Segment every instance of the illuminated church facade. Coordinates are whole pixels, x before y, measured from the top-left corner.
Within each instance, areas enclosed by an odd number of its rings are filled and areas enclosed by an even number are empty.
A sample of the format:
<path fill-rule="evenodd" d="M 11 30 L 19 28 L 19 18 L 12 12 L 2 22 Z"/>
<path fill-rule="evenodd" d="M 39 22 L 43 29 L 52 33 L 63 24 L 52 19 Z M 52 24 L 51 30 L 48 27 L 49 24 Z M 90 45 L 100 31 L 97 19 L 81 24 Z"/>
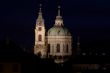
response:
<path fill-rule="evenodd" d="M 40 8 L 38 15 L 38 17 L 36 21 L 35 34 L 35 41 L 34 50 L 34 54 L 35 54 L 41 57 L 42 58 L 53 58 L 56 64 L 57 63 L 62 63 L 68 60 L 69 56 L 70 58 L 72 54 L 72 37 L 70 32 L 69 31 L 64 25 L 62 17 L 60 14 L 60 5 L 58 8 L 58 15 L 56 17 L 55 22 L 53 26 L 54 27 L 51 27 L 46 33 L 47 28 L 46 30 L 44 19 L 43 19 L 41 7 Z"/>

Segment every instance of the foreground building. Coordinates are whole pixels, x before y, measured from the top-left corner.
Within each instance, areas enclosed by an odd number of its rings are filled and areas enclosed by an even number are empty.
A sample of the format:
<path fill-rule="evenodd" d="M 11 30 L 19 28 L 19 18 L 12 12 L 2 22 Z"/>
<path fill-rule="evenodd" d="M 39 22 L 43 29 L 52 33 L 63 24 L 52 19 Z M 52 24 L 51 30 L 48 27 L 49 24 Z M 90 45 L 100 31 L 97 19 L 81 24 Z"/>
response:
<path fill-rule="evenodd" d="M 34 50 L 34 54 L 38 55 L 42 58 L 53 58 L 56 63 L 62 63 L 68 60 L 68 59 L 72 54 L 72 38 L 71 34 L 67 28 L 65 27 L 64 26 L 63 20 L 61 15 L 60 14 L 60 5 L 58 8 L 58 15 L 56 17 L 54 26 L 47 31 L 49 32 L 44 31 L 46 30 L 44 20 L 42 14 L 41 8 L 40 8 L 38 17 L 36 22 L 35 35 L 35 43 Z"/>
<path fill-rule="evenodd" d="M 46 60 L 41 59 L 37 56 L 30 52 L 24 51 L 22 47 L 21 49 L 21 46 L 19 46 L 14 42 L 10 40 L 8 41 L 3 41 L 5 40 L 1 41 L 0 42 L 0 73 L 45 73 L 43 72 L 49 73 L 53 73 L 53 71 L 56 73 L 57 69 L 57 67 L 55 63 L 54 64 L 53 60 L 49 59 L 44 59 Z"/>

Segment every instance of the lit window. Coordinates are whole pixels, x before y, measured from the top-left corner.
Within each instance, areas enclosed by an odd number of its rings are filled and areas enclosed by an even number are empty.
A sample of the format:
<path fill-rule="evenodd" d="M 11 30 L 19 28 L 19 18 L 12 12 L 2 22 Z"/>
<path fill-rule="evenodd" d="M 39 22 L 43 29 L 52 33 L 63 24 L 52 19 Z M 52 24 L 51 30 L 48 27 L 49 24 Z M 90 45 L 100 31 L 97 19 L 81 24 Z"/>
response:
<path fill-rule="evenodd" d="M 106 55 L 106 53 L 102 53 L 102 55 Z"/>
<path fill-rule="evenodd" d="M 39 35 L 38 38 L 39 41 L 42 41 L 42 35 Z"/>
<path fill-rule="evenodd" d="M 43 29 L 40 27 L 39 26 L 38 31 L 41 31 Z"/>
<path fill-rule="evenodd" d="M 60 50 L 60 44 L 57 44 L 57 51 L 59 54 Z"/>
<path fill-rule="evenodd" d="M 82 55 L 86 55 L 86 53 L 82 53 Z"/>
<path fill-rule="evenodd" d="M 18 72 L 19 71 L 19 67 L 18 64 L 13 64 L 12 68 L 13 70 L 13 72 Z"/>
<path fill-rule="evenodd" d="M 106 70 L 108 68 L 104 67 L 103 66 L 103 70 Z"/>
<path fill-rule="evenodd" d="M 98 53 L 95 54 L 98 55 Z"/>

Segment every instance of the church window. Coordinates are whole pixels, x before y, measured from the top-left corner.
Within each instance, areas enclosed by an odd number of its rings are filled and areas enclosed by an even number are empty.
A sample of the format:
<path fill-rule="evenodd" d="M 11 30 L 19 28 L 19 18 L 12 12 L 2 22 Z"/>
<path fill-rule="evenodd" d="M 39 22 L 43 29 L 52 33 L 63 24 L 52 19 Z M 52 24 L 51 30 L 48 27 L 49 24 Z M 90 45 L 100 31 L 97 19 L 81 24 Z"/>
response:
<path fill-rule="evenodd" d="M 60 50 L 60 44 L 57 44 L 57 51 L 59 54 Z"/>
<path fill-rule="evenodd" d="M 51 49 L 52 47 L 51 51 L 53 54 L 54 50 L 54 45 L 52 43 Z"/>
<path fill-rule="evenodd" d="M 68 43 L 66 46 L 66 53 L 68 53 Z"/>
<path fill-rule="evenodd" d="M 39 35 L 38 38 L 39 41 L 42 41 L 42 35 Z"/>
<path fill-rule="evenodd" d="M 48 44 L 48 53 L 50 53 L 50 44 Z"/>
<path fill-rule="evenodd" d="M 39 26 L 38 31 L 41 31 L 43 29 L 40 27 Z"/>

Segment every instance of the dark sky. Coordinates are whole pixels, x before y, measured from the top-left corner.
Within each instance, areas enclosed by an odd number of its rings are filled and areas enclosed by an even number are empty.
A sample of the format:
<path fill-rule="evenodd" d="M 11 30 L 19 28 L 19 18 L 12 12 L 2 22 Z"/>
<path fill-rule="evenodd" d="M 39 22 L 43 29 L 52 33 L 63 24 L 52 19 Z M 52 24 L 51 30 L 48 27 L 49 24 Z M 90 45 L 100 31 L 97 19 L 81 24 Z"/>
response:
<path fill-rule="evenodd" d="M 61 7 L 61 15 L 63 16 L 64 24 L 71 32 L 73 36 L 73 39 L 75 39 L 75 41 L 78 34 L 79 32 L 81 39 L 82 44 L 83 43 L 89 43 L 99 41 L 106 41 L 103 43 L 110 41 L 110 20 L 110 1 L 108 0 L 61 0 L 63 1 L 57 0 L 0 0 L 0 39 L 4 39 L 7 37 L 8 37 L 21 45 L 28 47 L 32 47 L 34 44 L 34 32 L 35 24 L 38 12 L 39 4 L 42 3 L 43 5 L 42 7 L 43 11 L 43 15 L 45 20 L 45 24 L 48 29 L 54 25 L 54 21 L 57 14 L 57 7 L 60 3 Z"/>

